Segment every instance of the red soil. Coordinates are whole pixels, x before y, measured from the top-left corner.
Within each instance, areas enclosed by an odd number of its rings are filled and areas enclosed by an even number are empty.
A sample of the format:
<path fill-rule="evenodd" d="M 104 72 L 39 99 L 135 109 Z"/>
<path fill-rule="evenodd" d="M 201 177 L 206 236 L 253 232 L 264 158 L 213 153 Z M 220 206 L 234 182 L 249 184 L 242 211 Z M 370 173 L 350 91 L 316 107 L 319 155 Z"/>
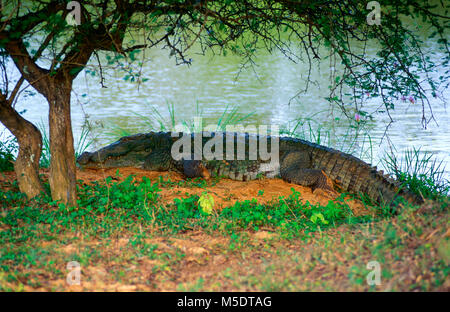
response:
<path fill-rule="evenodd" d="M 261 203 L 268 202 L 281 196 L 288 197 L 292 192 L 292 188 L 300 192 L 302 201 L 314 204 L 326 205 L 330 199 L 331 200 L 339 196 L 339 193 L 332 194 L 318 190 L 313 193 L 311 188 L 305 187 L 299 185 L 288 183 L 280 179 L 268 179 L 256 180 L 244 182 L 227 179 L 221 179 L 219 182 L 212 186 L 209 180 L 207 190 L 214 197 L 215 207 L 219 209 L 222 207 L 233 205 L 236 201 L 250 200 L 255 198 Z M 116 173 L 118 169 L 120 174 L 118 178 L 119 181 L 124 179 L 130 175 L 135 175 L 136 179 L 141 180 L 144 175 L 151 180 L 156 182 L 161 175 L 166 181 L 169 177 L 173 181 L 179 181 L 183 180 L 183 175 L 173 172 L 156 172 L 128 167 L 116 169 L 103 169 L 99 170 L 89 169 L 81 170 L 77 171 L 77 179 L 82 180 L 86 183 L 105 180 L 109 176 L 117 178 Z M 175 198 L 183 198 L 193 194 L 200 195 L 205 189 L 198 187 L 184 187 L 176 185 L 172 187 L 162 188 L 160 193 L 164 201 L 171 202 Z M 356 215 L 367 214 L 369 212 L 360 201 L 348 199 L 347 203 Z M 4 180 L 12 181 L 15 177 L 15 172 L 5 172 L 0 175 L 0 187 L 4 188 Z M 48 170 L 42 168 L 41 172 L 46 179 L 48 175 Z M 258 194 L 261 189 L 263 194 Z"/>

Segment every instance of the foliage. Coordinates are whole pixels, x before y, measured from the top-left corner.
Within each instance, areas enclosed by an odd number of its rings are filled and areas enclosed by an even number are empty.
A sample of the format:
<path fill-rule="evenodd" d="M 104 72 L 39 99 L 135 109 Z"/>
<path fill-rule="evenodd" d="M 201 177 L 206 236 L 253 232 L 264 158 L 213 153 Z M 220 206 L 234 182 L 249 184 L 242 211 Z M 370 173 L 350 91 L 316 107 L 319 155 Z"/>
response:
<path fill-rule="evenodd" d="M 75 144 L 75 158 L 78 158 L 82 153 L 86 151 L 89 146 L 93 143 L 93 139 L 91 137 L 91 128 L 89 123 L 85 122 L 82 126 L 80 136 Z M 46 168 L 50 167 L 50 161 L 51 157 L 49 137 L 47 133 L 46 127 L 42 119 L 41 122 L 37 125 L 42 135 L 43 145 L 41 157 L 40 162 L 40 166 Z"/>
<path fill-rule="evenodd" d="M 88 217 L 85 226 L 70 230 L 71 222 L 61 225 L 62 214 L 53 221 L 58 224 L 52 228 L 49 223 L 35 221 L 41 213 L 49 215 L 49 211 L 28 208 L 33 204 L 20 205 L 27 200 L 19 197 L 13 198 L 6 192 L 9 207 L 0 217 L 0 291 L 73 290 L 74 286 L 65 284 L 67 273 L 66 266 L 68 261 L 78 261 L 83 269 L 81 289 L 85 291 L 100 290 L 164 290 L 221 291 L 225 289 L 240 291 L 344 291 L 416 291 L 445 290 L 448 277 L 448 252 L 449 241 L 446 235 L 448 220 L 448 202 L 422 210 L 417 207 L 405 206 L 397 216 L 360 224 L 343 224 L 337 228 L 331 227 L 322 227 L 300 239 L 283 239 L 280 231 L 265 227 L 256 232 L 251 228 L 227 232 L 187 227 L 177 233 L 167 236 L 159 230 L 141 221 L 134 227 L 113 226 L 90 229 L 93 223 Z M 366 263 L 376 260 L 381 266 L 381 285 L 370 286 L 366 282 L 368 271 Z M 213 278 L 202 279 L 197 278 L 212 271 L 216 272 Z M 193 201 L 188 200 L 185 205 L 188 212 Z M 207 220 L 215 222 L 211 215 Z"/>
<path fill-rule="evenodd" d="M 206 193 L 208 192 L 203 192 L 201 196 L 199 197 L 198 204 L 200 209 L 204 214 L 209 215 L 212 213 L 214 205 L 214 200 L 211 194 Z"/>
<path fill-rule="evenodd" d="M 217 277 L 195 285 L 178 285 L 178 289 L 219 290 L 228 284 L 220 284 L 213 289 L 212 283 L 229 281 L 231 289 L 280 290 L 304 289 L 308 290 L 335 289 L 376 290 L 364 282 L 367 275 L 366 262 L 378 260 L 383 268 L 382 289 L 422 290 L 443 289 L 448 275 L 448 241 L 445 237 L 448 221 L 448 199 L 440 198 L 430 206 L 417 207 L 406 204 L 396 216 L 391 215 L 355 216 L 341 197 L 323 206 L 301 202 L 301 193 L 293 191 L 288 197 L 280 197 L 266 204 L 258 203 L 257 199 L 238 202 L 210 215 L 202 214 L 198 195 L 188 195 L 167 203 L 160 198 L 161 187 L 176 187 L 169 181 L 151 181 L 144 177 L 141 182 L 133 176 L 117 181 L 121 177 L 116 174 L 102 182 L 85 183 L 79 180 L 79 206 L 75 209 L 53 201 L 47 196 L 30 201 L 18 191 L 16 183 L 0 189 L 0 290 L 47 289 L 46 284 L 65 280 L 67 272 L 63 269 L 68 261 L 78 261 L 84 268 L 95 267 L 95 272 L 88 271 L 89 276 L 108 267 L 101 284 L 95 283 L 93 287 L 104 287 L 106 279 L 119 285 L 133 283 L 142 284 L 133 277 L 151 274 L 153 280 L 147 287 L 167 287 L 167 277 L 180 282 L 180 270 L 191 277 L 193 271 L 217 268 L 217 259 L 227 259 Z M 183 187 L 203 187 L 200 183 Z M 206 248 L 191 248 L 193 243 Z M 333 279 L 319 279 L 325 274 Z M 231 264 L 236 262 L 243 272 Z M 406 263 L 400 259 L 413 259 Z M 224 273 L 225 281 L 219 278 Z M 134 269 L 129 271 L 130 263 Z"/>
<path fill-rule="evenodd" d="M 5 171 L 10 171 L 14 170 L 14 161 L 18 148 L 17 141 L 16 139 L 12 137 L 8 137 L 0 142 L 0 172 Z"/>
<path fill-rule="evenodd" d="M 99 76 L 101 85 L 105 83 L 105 71 L 101 68 L 125 71 L 124 79 L 140 83 L 146 80 L 142 72 L 142 65 L 147 59 L 143 50 L 150 48 L 163 48 L 180 64 L 191 64 L 190 52 L 195 44 L 203 55 L 207 50 L 224 55 L 232 53 L 242 57 L 244 66 L 254 65 L 257 53 L 262 49 L 270 51 L 277 49 L 294 62 L 309 62 L 309 72 L 305 81 L 305 90 L 311 82 L 310 75 L 315 62 L 330 60 L 332 84 L 327 98 L 329 102 L 338 105 L 350 119 L 354 112 L 369 118 L 371 113 L 364 111 L 363 101 L 378 97 L 383 100 L 385 114 L 394 108 L 394 99 L 410 97 L 413 105 L 422 105 L 424 126 L 432 119 L 426 115 L 427 108 L 432 115 L 428 97 L 439 97 L 441 91 L 448 86 L 449 71 L 445 70 L 450 60 L 447 36 L 449 26 L 448 3 L 431 0 L 424 1 L 380 0 L 381 15 L 379 24 L 368 23 L 372 11 L 362 1 L 346 0 L 299 2 L 258 0 L 246 1 L 146 1 L 130 4 L 125 1 L 98 0 L 82 2 L 80 24 L 75 26 L 67 23 L 67 16 L 71 17 L 66 7 L 67 1 L 11 2 L 2 9 L 0 55 L 9 55 L 11 48 L 8 43 L 15 40 L 23 45 L 32 60 L 53 60 L 47 70 L 53 75 L 63 68 L 76 77 L 85 67 L 88 74 Z M 98 65 L 71 64 L 70 57 L 78 51 L 94 55 Z M 443 58 L 436 60 L 426 48 L 433 44 L 443 53 Z M 92 47 L 86 47 L 86 42 L 95 43 L 95 48 L 103 51 L 101 56 L 93 52 Z M 429 27 L 427 38 L 421 38 L 417 29 Z M 367 50 L 368 44 L 378 47 L 375 54 Z M 431 75 L 438 70 L 442 75 Z M 142 36 L 134 36 L 139 32 Z"/>
<path fill-rule="evenodd" d="M 443 162 L 436 159 L 433 153 L 427 151 L 422 152 L 420 148 L 414 148 L 405 150 L 403 157 L 399 160 L 397 156 L 394 153 L 388 154 L 383 158 L 383 164 L 388 171 L 393 174 L 393 176 L 412 192 L 425 198 L 436 199 L 443 196 L 449 196 L 450 192 L 450 182 L 444 177 L 445 169 Z"/>
<path fill-rule="evenodd" d="M 191 133 L 204 131 L 206 126 L 210 126 L 204 124 L 206 118 L 203 114 L 203 111 L 200 107 L 199 103 L 197 101 L 195 112 L 193 118 L 189 119 L 185 118 L 180 118 L 178 113 L 176 112 L 174 103 L 167 103 L 167 111 L 170 118 L 165 118 L 161 112 L 160 108 L 151 107 L 150 111 L 146 114 L 142 113 L 130 112 L 137 116 L 137 121 L 143 123 L 143 127 L 148 131 L 172 131 L 181 130 L 184 132 Z M 227 126 L 232 126 L 239 125 L 253 115 L 253 113 L 245 114 L 240 113 L 238 106 L 227 105 L 222 113 L 217 119 L 216 121 L 211 121 L 211 125 L 215 126 L 214 131 L 226 131 Z M 110 132 L 106 133 L 116 139 L 126 136 L 132 135 L 133 133 L 127 129 L 122 128 L 112 124 Z"/>
<path fill-rule="evenodd" d="M 250 201 L 238 202 L 213 214 L 211 213 L 214 202 L 210 194 L 205 193 L 200 196 L 192 195 L 186 198 L 175 198 L 173 203 L 160 202 L 160 184 L 143 177 L 142 181 L 138 181 L 132 175 L 120 182 L 116 182 L 114 177 L 107 177 L 105 183 L 95 181 L 90 184 L 78 183 L 78 208 L 68 207 L 53 201 L 47 197 L 42 197 L 31 203 L 14 191 L 0 191 L 3 209 L 13 206 L 21 208 L 8 211 L 5 217 L 1 219 L 4 223 L 15 227 L 20 226 L 17 221 L 21 220 L 27 224 L 22 229 L 25 233 L 31 231 L 30 235 L 39 224 L 47 224 L 50 231 L 60 231 L 65 228 L 77 231 L 81 230 L 87 235 L 106 237 L 124 231 L 135 231 L 142 226 L 150 226 L 164 233 L 176 233 L 199 227 L 211 232 L 217 230 L 232 234 L 243 229 L 257 230 L 261 227 L 270 227 L 289 237 L 303 235 L 321 228 L 338 225 L 344 222 L 360 222 L 364 220 L 353 216 L 347 204 L 340 199 L 331 202 L 326 206 L 312 205 L 308 202 L 302 205 L 300 193 L 295 191 L 287 198 L 281 197 L 269 204 L 259 204 L 256 199 Z M 317 223 L 317 216 L 322 221 Z M 2 233 L 4 240 L 7 233 Z M 25 234 L 21 239 L 27 239 Z"/>
<path fill-rule="evenodd" d="M 301 113 L 301 116 L 287 122 L 281 126 L 280 131 L 281 135 L 303 139 L 318 144 L 334 148 L 343 152 L 356 155 L 360 158 L 369 162 L 373 162 L 373 147 L 369 124 L 370 118 L 362 120 L 348 119 L 344 115 L 340 117 L 335 117 L 331 123 L 327 122 L 328 116 L 317 116 L 321 114 L 329 114 L 328 110 L 310 114 Z M 345 129 L 345 133 L 336 133 L 335 130 L 339 126 Z"/>
<path fill-rule="evenodd" d="M 40 166 L 46 168 L 48 168 L 50 165 L 51 154 L 50 153 L 50 143 L 46 128 L 44 123 L 41 119 L 41 121 L 38 125 L 38 127 L 41 133 L 42 137 L 42 150 L 40 162 Z"/>

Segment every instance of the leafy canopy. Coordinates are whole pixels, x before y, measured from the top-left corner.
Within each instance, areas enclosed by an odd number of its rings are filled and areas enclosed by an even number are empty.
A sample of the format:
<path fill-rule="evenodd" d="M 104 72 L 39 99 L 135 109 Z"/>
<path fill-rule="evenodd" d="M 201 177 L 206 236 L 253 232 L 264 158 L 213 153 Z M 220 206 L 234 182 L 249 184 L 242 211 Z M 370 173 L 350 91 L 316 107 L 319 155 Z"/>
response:
<path fill-rule="evenodd" d="M 86 66 L 87 60 L 94 54 L 96 63 L 90 71 L 100 75 L 102 85 L 104 80 L 102 67 L 111 66 L 128 72 L 127 80 L 141 81 L 140 70 L 134 70 L 130 64 L 141 65 L 145 58 L 141 50 L 156 47 L 165 49 L 181 64 L 191 64 L 189 54 L 194 44 L 204 53 L 209 50 L 221 54 L 234 53 L 241 56 L 246 63 L 253 64 L 257 51 L 264 49 L 271 51 L 277 49 L 294 62 L 308 62 L 309 74 L 305 84 L 305 90 L 311 81 L 310 76 L 316 62 L 328 61 L 341 71 L 332 70 L 333 82 L 327 99 L 348 115 L 355 110 L 364 115 L 364 100 L 368 97 L 379 97 L 383 100 L 385 113 L 394 109 L 394 100 L 408 95 L 412 103 L 422 106 L 424 127 L 433 117 L 430 97 L 439 97 L 443 89 L 448 87 L 449 75 L 448 65 L 450 53 L 448 48 L 449 2 L 436 0 L 380 0 L 381 18 L 379 25 L 367 22 L 372 10 L 365 1 L 349 0 L 312 0 L 302 1 L 280 0 L 209 1 L 201 0 L 183 0 L 150 1 L 114 0 L 80 1 L 79 25 L 71 25 L 66 21 L 73 16 L 73 7 L 67 8 L 69 1 L 4 1 L 0 16 L 0 55 L 12 57 L 24 77 L 29 81 L 36 81 L 33 86 L 39 86 L 39 76 L 43 75 L 75 77 Z M 12 92 L 5 84 L 1 85 L 3 94 Z M 108 51 L 105 58 L 99 57 L 97 52 Z M 432 54 L 433 50 L 442 54 L 437 60 Z M 377 47 L 375 54 L 368 46 Z"/>

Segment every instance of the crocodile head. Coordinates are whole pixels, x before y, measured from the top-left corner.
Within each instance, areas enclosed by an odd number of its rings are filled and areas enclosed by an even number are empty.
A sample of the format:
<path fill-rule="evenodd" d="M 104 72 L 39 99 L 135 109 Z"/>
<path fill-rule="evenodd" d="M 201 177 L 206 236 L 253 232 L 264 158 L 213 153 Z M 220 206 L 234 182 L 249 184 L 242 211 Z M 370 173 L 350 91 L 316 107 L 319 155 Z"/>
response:
<path fill-rule="evenodd" d="M 159 132 L 149 132 L 151 133 L 140 134 L 124 137 L 117 141 L 97 151 L 91 152 L 85 152 L 77 158 L 77 163 L 83 168 L 91 168 L 95 169 L 121 167 L 132 167 L 143 168 L 144 166 L 151 167 L 155 162 L 149 161 L 149 156 L 156 150 L 170 150 L 171 139 L 170 134 Z M 159 159 L 154 160 L 159 162 Z M 161 165 L 163 160 L 161 159 Z"/>
<path fill-rule="evenodd" d="M 172 169 L 176 169 L 175 166 L 175 162 L 172 157 L 170 153 L 170 149 L 166 148 L 160 148 L 152 151 L 144 160 L 142 167 L 143 169 L 153 171 L 167 171 Z"/>

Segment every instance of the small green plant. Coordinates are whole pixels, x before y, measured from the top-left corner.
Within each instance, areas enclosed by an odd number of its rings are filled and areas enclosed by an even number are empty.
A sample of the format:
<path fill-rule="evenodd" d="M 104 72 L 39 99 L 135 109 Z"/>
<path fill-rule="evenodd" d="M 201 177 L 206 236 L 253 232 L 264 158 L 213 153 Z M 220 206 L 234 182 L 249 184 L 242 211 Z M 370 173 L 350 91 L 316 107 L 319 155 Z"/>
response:
<path fill-rule="evenodd" d="M 37 125 L 41 133 L 42 137 L 42 150 L 40 162 L 40 166 L 46 168 L 50 167 L 50 143 L 45 124 L 42 119 Z"/>
<path fill-rule="evenodd" d="M 322 224 L 326 224 L 330 223 L 326 220 L 325 219 L 322 213 L 314 213 L 310 218 L 311 222 L 315 223 L 313 224 L 318 224 L 320 221 Z"/>
<path fill-rule="evenodd" d="M 114 139 L 112 140 L 117 140 L 123 137 L 132 135 L 133 134 L 132 131 L 129 130 L 116 125 L 111 125 L 109 130 L 105 133 L 110 137 Z"/>
<path fill-rule="evenodd" d="M 212 214 L 213 209 L 214 205 L 214 200 L 212 196 L 206 192 L 203 192 L 198 201 L 198 206 L 199 204 L 200 209 L 204 214 L 208 215 Z"/>
<path fill-rule="evenodd" d="M 92 136 L 91 135 L 91 128 L 88 121 L 86 119 L 85 122 L 82 126 L 80 136 L 78 140 L 75 145 L 75 159 L 79 156 L 93 143 L 93 139 L 88 137 Z M 41 157 L 40 162 L 40 166 L 46 168 L 50 166 L 51 155 L 50 150 L 50 141 L 45 124 L 42 119 L 38 125 L 38 127 L 42 135 L 43 144 Z"/>
<path fill-rule="evenodd" d="M 289 121 L 280 128 L 280 134 L 298 138 L 310 141 L 319 144 L 334 148 L 341 151 L 355 155 L 370 162 L 373 162 L 373 150 L 372 139 L 370 135 L 369 122 L 372 117 L 365 112 L 358 110 L 358 120 L 342 114 L 333 118 L 329 118 L 330 111 L 324 110 L 305 116 L 300 117 Z M 336 128 L 345 129 L 345 133 L 337 132 Z M 317 120 L 330 120 L 325 122 L 320 122 Z M 359 119 L 362 115 L 366 118 Z"/>
<path fill-rule="evenodd" d="M 405 151 L 402 159 L 401 160 L 392 152 L 388 154 L 382 159 L 382 163 L 387 170 L 399 181 L 412 192 L 425 198 L 436 199 L 440 197 L 449 195 L 450 188 L 450 184 L 448 180 L 444 178 L 445 168 L 442 161 L 437 160 L 432 152 L 421 152 L 420 148 L 413 148 Z"/>
<path fill-rule="evenodd" d="M 224 111 L 217 121 L 217 131 L 226 131 L 227 126 L 231 126 L 240 124 L 241 123 L 246 120 L 254 114 L 250 113 L 243 116 L 240 116 L 238 107 L 231 107 L 227 104 Z"/>
<path fill-rule="evenodd" d="M 15 156 L 18 150 L 18 146 L 16 138 L 15 138 L 11 136 L 8 137 L 2 141 L 0 141 L 0 172 L 6 171 L 10 171 L 14 170 L 14 164 Z"/>
<path fill-rule="evenodd" d="M 90 137 L 91 132 L 91 128 L 87 120 L 86 120 L 81 129 L 80 137 L 75 146 L 75 157 L 78 158 L 81 154 L 85 152 L 89 146 L 93 143 L 93 141 Z"/>
<path fill-rule="evenodd" d="M 193 133 L 203 131 L 204 124 L 203 110 L 197 101 L 194 115 L 198 120 L 202 120 L 202 124 L 197 124 L 194 118 L 178 120 L 174 104 L 168 102 L 167 107 L 169 118 L 164 117 L 161 111 L 152 106 L 147 115 L 139 113 L 133 112 L 132 113 L 141 120 L 145 128 L 149 131 L 173 131 L 177 125 L 181 124 L 183 127 L 183 131 Z M 216 131 L 225 131 L 228 126 L 237 125 L 243 122 L 253 115 L 253 113 L 243 115 L 239 113 L 239 108 L 235 106 L 227 105 L 225 109 L 216 122 Z M 116 139 L 133 134 L 129 130 L 113 125 L 109 133 L 108 133 Z"/>

